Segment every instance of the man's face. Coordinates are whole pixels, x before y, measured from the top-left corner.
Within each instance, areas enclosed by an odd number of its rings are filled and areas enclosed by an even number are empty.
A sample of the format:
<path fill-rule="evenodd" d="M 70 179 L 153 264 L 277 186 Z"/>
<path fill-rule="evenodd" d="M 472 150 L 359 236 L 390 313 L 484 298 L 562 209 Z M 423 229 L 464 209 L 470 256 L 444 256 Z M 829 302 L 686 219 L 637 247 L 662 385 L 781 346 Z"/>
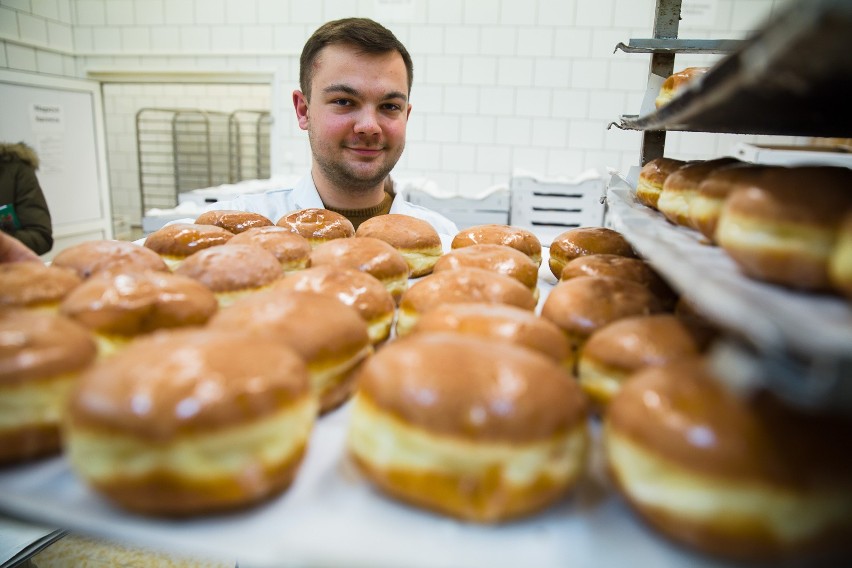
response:
<path fill-rule="evenodd" d="M 309 104 L 298 91 L 293 95 L 300 127 L 307 130 L 314 160 L 325 177 L 341 190 L 354 193 L 371 188 L 382 182 L 395 165 L 404 150 L 407 121 L 411 108 L 407 96 L 408 91 L 407 72 L 401 56 L 396 52 L 381 54 L 360 53 L 347 45 L 334 45 L 324 48 L 317 59 L 311 84 L 311 99 Z"/>

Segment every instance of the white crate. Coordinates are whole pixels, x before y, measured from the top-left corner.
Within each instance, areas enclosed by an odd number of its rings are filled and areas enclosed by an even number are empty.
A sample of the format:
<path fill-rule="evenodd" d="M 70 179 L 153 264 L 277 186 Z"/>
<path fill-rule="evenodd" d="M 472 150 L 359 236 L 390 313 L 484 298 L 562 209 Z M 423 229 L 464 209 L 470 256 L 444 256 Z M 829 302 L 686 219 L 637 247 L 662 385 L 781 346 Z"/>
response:
<path fill-rule="evenodd" d="M 604 206 L 602 199 L 604 192 L 604 180 L 599 176 L 583 176 L 575 180 L 542 180 L 532 176 L 518 175 L 512 177 L 510 184 L 511 192 L 511 199 L 509 220 L 512 225 L 528 229 L 538 236 L 544 246 L 548 246 L 557 235 L 572 228 L 588 226 L 602 226 L 604 219 Z"/>
<path fill-rule="evenodd" d="M 411 189 L 405 195 L 406 200 L 414 204 L 422 206 L 438 212 L 450 219 L 461 229 L 482 224 L 507 224 L 509 219 L 509 212 L 510 202 L 508 189 L 494 191 L 481 198 L 449 197 L 436 197 L 425 191 L 417 189 Z"/>

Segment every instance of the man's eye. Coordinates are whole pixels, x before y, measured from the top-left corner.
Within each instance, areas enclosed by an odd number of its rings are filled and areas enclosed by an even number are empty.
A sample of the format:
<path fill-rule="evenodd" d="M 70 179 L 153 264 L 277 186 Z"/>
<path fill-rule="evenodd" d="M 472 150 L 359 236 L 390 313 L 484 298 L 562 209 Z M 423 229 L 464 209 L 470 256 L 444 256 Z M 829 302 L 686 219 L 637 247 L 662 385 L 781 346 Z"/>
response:
<path fill-rule="evenodd" d="M 350 100 L 346 99 L 336 99 L 332 101 L 332 104 L 339 106 L 348 106 L 352 104 Z"/>
<path fill-rule="evenodd" d="M 383 105 L 384 110 L 393 112 L 401 110 L 401 106 L 397 104 L 387 103 L 387 104 Z"/>

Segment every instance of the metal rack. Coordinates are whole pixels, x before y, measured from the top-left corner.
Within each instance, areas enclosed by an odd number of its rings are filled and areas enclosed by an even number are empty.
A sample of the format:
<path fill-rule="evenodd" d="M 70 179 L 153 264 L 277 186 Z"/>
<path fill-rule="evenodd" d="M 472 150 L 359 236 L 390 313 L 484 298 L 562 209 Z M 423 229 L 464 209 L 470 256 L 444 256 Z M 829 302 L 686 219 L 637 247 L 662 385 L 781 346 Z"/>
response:
<path fill-rule="evenodd" d="M 230 113 L 195 109 L 167 108 L 142 108 L 136 114 L 137 161 L 142 218 L 150 208 L 174 208 L 178 203 L 178 196 L 181 192 L 249 179 L 267 178 L 270 174 L 270 138 L 271 116 L 267 111 L 237 110 Z"/>
<path fill-rule="evenodd" d="M 695 53 L 697 49 L 735 49 L 665 106 L 642 115 L 623 115 L 614 127 L 643 131 L 640 164 L 663 155 L 667 130 L 707 132 L 849 137 L 852 133 L 852 59 L 848 55 L 852 50 L 852 4 L 846 0 L 809 0 L 790 4 L 747 41 L 726 45 L 718 41 L 700 46 L 689 40 L 676 40 L 681 0 L 657 0 L 654 40 L 631 40 L 629 45 L 620 44 L 615 49 L 653 54 L 649 75 L 649 93 L 653 79 L 671 73 L 674 53 Z M 716 353 L 715 363 L 737 361 L 729 370 L 736 380 L 760 384 L 798 406 L 845 411 L 852 409 L 852 306 L 840 299 L 787 295 L 783 290 L 746 279 L 732 266 L 724 268 L 725 256 L 708 249 L 706 255 L 682 254 L 677 268 L 669 261 L 688 248 L 688 238 L 645 209 L 634 206 L 630 192 L 607 191 L 612 222 L 663 275 L 687 295 L 703 301 L 712 312 L 713 305 L 740 306 L 723 313 L 707 314 L 729 332 L 720 352 Z M 796 302 L 805 303 L 801 312 L 794 310 Z"/>

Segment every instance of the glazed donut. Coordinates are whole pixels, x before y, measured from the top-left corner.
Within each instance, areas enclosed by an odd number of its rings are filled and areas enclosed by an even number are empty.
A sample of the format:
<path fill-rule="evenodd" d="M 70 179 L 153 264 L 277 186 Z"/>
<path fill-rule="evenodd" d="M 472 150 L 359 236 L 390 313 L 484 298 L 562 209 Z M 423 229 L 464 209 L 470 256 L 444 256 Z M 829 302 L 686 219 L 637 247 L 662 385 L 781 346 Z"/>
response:
<path fill-rule="evenodd" d="M 658 366 L 673 360 L 698 356 L 699 348 L 689 330 L 676 316 L 669 314 L 626 317 L 613 322 L 595 331 L 584 345 L 577 366 L 577 375 L 581 386 L 590 399 L 605 408 L 631 374 L 647 366 Z"/>
<path fill-rule="evenodd" d="M 305 269 L 308 263 L 312 249 L 310 244 L 305 238 L 282 227 L 273 226 L 251 228 L 234 236 L 226 244 L 235 244 L 260 246 L 273 254 L 279 261 L 282 271 L 287 272 Z"/>
<path fill-rule="evenodd" d="M 710 173 L 699 185 L 696 192 L 689 201 L 688 210 L 688 225 L 696 229 L 704 235 L 711 243 L 715 243 L 715 233 L 719 216 L 725 200 L 735 189 L 748 184 L 749 180 L 758 177 L 764 171 L 773 166 L 759 166 L 751 164 L 734 164 L 717 169 Z"/>
<path fill-rule="evenodd" d="M 753 278 L 804 290 L 829 290 L 828 263 L 844 216 L 852 207 L 852 170 L 842 167 L 818 166 L 789 168 L 773 168 L 732 193 L 724 203 L 715 236 L 719 244 L 737 264 L 743 273 Z M 810 191 L 802 191 L 802 187 L 810 187 Z"/>
<path fill-rule="evenodd" d="M 87 280 L 64 299 L 60 307 L 60 313 L 91 330 L 98 344 L 99 353 L 104 357 L 122 349 L 136 337 L 161 329 L 204 325 L 217 310 L 217 301 L 213 293 L 206 287 L 193 279 L 175 274 L 149 271 L 124 274 L 108 274 Z"/>
<path fill-rule="evenodd" d="M 717 159 L 687 164 L 678 169 L 666 178 L 657 203 L 657 209 L 673 224 L 695 228 L 690 223 L 690 204 L 700 185 L 709 175 L 720 168 L 727 167 L 740 162 L 734 158 L 723 157 Z"/>
<path fill-rule="evenodd" d="M 548 358 L 527 348 L 458 334 L 427 333 L 389 343 L 365 364 L 358 377 L 359 389 L 354 400 L 347 443 L 349 454 L 368 480 L 389 495 L 415 505 L 474 522 L 493 523 L 531 514 L 553 503 L 574 486 L 584 468 L 587 446 L 586 403 L 581 391 L 565 370 Z"/>
<path fill-rule="evenodd" d="M 14 306 L 23 308 L 56 311 L 62 299 L 82 283 L 82 279 L 72 269 L 44 265 L 39 262 L 16 262 L 12 263 L 0 263 L 0 306 Z"/>
<path fill-rule="evenodd" d="M 53 313 L 15 308 L 1 308 L 0 313 L 0 465 L 15 463 L 60 452 L 61 446 L 60 425 L 68 395 L 80 372 L 93 363 L 97 353 L 95 343 L 87 329 L 65 318 Z"/>
<path fill-rule="evenodd" d="M 283 276 L 279 261 L 272 253 L 260 246 L 237 244 L 210 248 L 199 252 L 186 259 L 174 272 L 198 281 L 211 290 L 215 295 L 220 306 L 226 307 L 243 297 L 266 289 L 274 282 Z"/>
<path fill-rule="evenodd" d="M 659 275 L 648 263 L 640 259 L 608 254 L 593 254 L 576 258 L 566 263 L 559 280 L 567 280 L 571 278 L 582 276 L 596 276 L 626 279 L 646 286 L 660 301 L 664 310 L 669 310 L 673 309 L 678 299 L 677 294 Z"/>
<path fill-rule="evenodd" d="M 163 227 L 148 235 L 144 242 L 144 246 L 159 254 L 172 270 L 178 267 L 189 256 L 199 251 L 207 248 L 224 244 L 234 236 L 230 231 L 217 226 L 186 223 L 174 223 Z"/>
<path fill-rule="evenodd" d="M 581 350 L 587 339 L 597 330 L 619 319 L 631 316 L 654 314 L 662 310 L 660 302 L 650 290 L 642 285 L 628 280 L 604 277 L 583 276 L 573 278 L 559 283 L 553 288 L 542 306 L 541 316 L 556 324 L 567 336 L 572 352 L 572 366 L 576 364 Z"/>
<path fill-rule="evenodd" d="M 425 221 L 411 216 L 398 214 L 386 214 L 373 217 L 361 223 L 355 233 L 355 237 L 370 237 L 379 239 L 388 243 L 400 252 L 408 264 L 411 277 L 420 277 L 430 273 L 433 267 L 443 253 L 443 246 L 439 235 L 432 225 Z"/>
<path fill-rule="evenodd" d="M 623 498 L 655 529 L 677 541 L 709 553 L 751 560 L 771 560 L 798 565 L 840 565 L 844 563 L 809 564 L 809 554 L 832 555 L 840 548 L 847 560 L 852 549 L 848 536 L 852 530 L 852 464 L 848 452 L 852 423 L 849 419 L 794 412 L 765 394 L 750 400 L 736 398 L 698 359 L 675 361 L 660 367 L 649 367 L 632 376 L 614 398 L 605 416 L 604 445 L 610 474 Z"/>
<path fill-rule="evenodd" d="M 849 298 L 852 298 L 852 209 L 845 216 L 839 228 L 836 243 L 831 254 L 829 262 L 829 276 L 830 282 L 834 289 L 840 292 Z"/>
<path fill-rule="evenodd" d="M 507 246 L 494 244 L 476 244 L 452 250 L 438 260 L 434 268 L 435 272 L 456 269 L 460 267 L 470 267 L 487 269 L 514 278 L 531 290 L 537 300 L 539 296 L 538 283 L 538 267 L 529 256 L 513 248 Z"/>
<path fill-rule="evenodd" d="M 497 244 L 511 247 L 529 256 L 537 266 L 540 266 L 542 259 L 541 255 L 542 249 L 540 241 L 532 232 L 519 227 L 497 224 L 484 224 L 466 228 L 459 232 L 452 241 L 451 248 L 456 249 L 478 244 Z"/>
<path fill-rule="evenodd" d="M 645 164 L 640 171 L 635 195 L 638 202 L 657 210 L 657 204 L 666 178 L 679 168 L 687 164 L 687 161 L 661 157 L 651 160 Z"/>
<path fill-rule="evenodd" d="M 256 213 L 236 210 L 212 210 L 201 213 L 196 219 L 194 223 L 204 225 L 214 225 L 225 229 L 234 234 L 238 234 L 252 228 L 273 226 L 272 221 L 264 216 Z"/>
<path fill-rule="evenodd" d="M 655 107 L 658 109 L 667 104 L 685 89 L 689 84 L 697 79 L 710 69 L 707 67 L 688 67 L 667 77 L 661 86 L 659 93 L 655 100 Z"/>
<path fill-rule="evenodd" d="M 365 322 L 354 309 L 329 296 L 312 292 L 292 291 L 282 292 L 277 290 L 245 298 L 216 314 L 209 323 L 208 327 L 271 338 L 293 349 L 306 363 L 312 391 L 319 401 L 321 412 L 328 412 L 346 401 L 354 390 L 353 371 L 372 351 Z"/>
<path fill-rule="evenodd" d="M 51 265 L 74 270 L 83 280 L 103 271 L 122 272 L 152 270 L 157 271 L 169 271 L 167 265 L 159 255 L 150 249 L 127 241 L 109 240 L 92 240 L 73 245 L 61 251 L 53 258 Z"/>
<path fill-rule="evenodd" d="M 71 395 L 66 426 L 66 454 L 75 473 L 100 494 L 127 510 L 147 515 L 185 517 L 246 507 L 274 496 L 290 486 L 302 459 L 317 412 L 317 401 L 311 393 L 305 364 L 295 352 L 271 338 L 209 330 L 179 330 L 157 333 L 139 340 L 114 356 L 100 362 L 83 374 Z"/>
<path fill-rule="evenodd" d="M 395 330 L 398 336 L 406 335 L 415 324 L 421 315 L 443 304 L 451 303 L 474 302 L 494 304 L 507 304 L 533 311 L 537 303 L 531 291 L 525 286 L 513 278 L 485 269 L 469 267 L 460 267 L 458 269 L 436 272 L 414 283 L 405 293 L 400 302 Z"/>
<path fill-rule="evenodd" d="M 352 269 L 327 266 L 318 266 L 295 273 L 273 284 L 273 292 L 293 290 L 314 292 L 331 296 L 356 310 L 367 324 L 371 344 L 376 345 L 386 340 L 389 336 L 395 313 L 395 302 L 390 293 L 376 278 L 367 273 Z"/>
<path fill-rule="evenodd" d="M 311 267 L 323 265 L 356 269 L 368 273 L 380 281 L 397 302 L 408 286 L 409 268 L 405 259 L 398 250 L 386 242 L 375 238 L 367 237 L 358 237 L 350 239 L 335 239 L 316 247 L 312 253 L 309 264 Z"/>
<path fill-rule="evenodd" d="M 277 220 L 276 225 L 286 228 L 306 238 L 314 248 L 330 240 L 353 237 L 355 233 L 354 225 L 347 218 L 340 214 L 326 209 L 316 208 L 309 208 L 291 212 Z"/>
<path fill-rule="evenodd" d="M 613 254 L 633 258 L 637 256 L 629 242 L 619 232 L 603 227 L 581 227 L 568 230 L 556 236 L 550 247 L 549 267 L 554 276 L 559 279 L 566 264 L 571 260 L 578 257 L 593 254 Z"/>
<path fill-rule="evenodd" d="M 569 360 L 569 345 L 564 335 L 556 325 L 528 310 L 511 305 L 478 303 L 449 303 L 438 307 L 423 314 L 411 330 L 411 334 L 442 332 L 460 333 L 494 340 L 505 341 L 537 351 L 549 357 L 561 365 L 566 366 Z"/>

